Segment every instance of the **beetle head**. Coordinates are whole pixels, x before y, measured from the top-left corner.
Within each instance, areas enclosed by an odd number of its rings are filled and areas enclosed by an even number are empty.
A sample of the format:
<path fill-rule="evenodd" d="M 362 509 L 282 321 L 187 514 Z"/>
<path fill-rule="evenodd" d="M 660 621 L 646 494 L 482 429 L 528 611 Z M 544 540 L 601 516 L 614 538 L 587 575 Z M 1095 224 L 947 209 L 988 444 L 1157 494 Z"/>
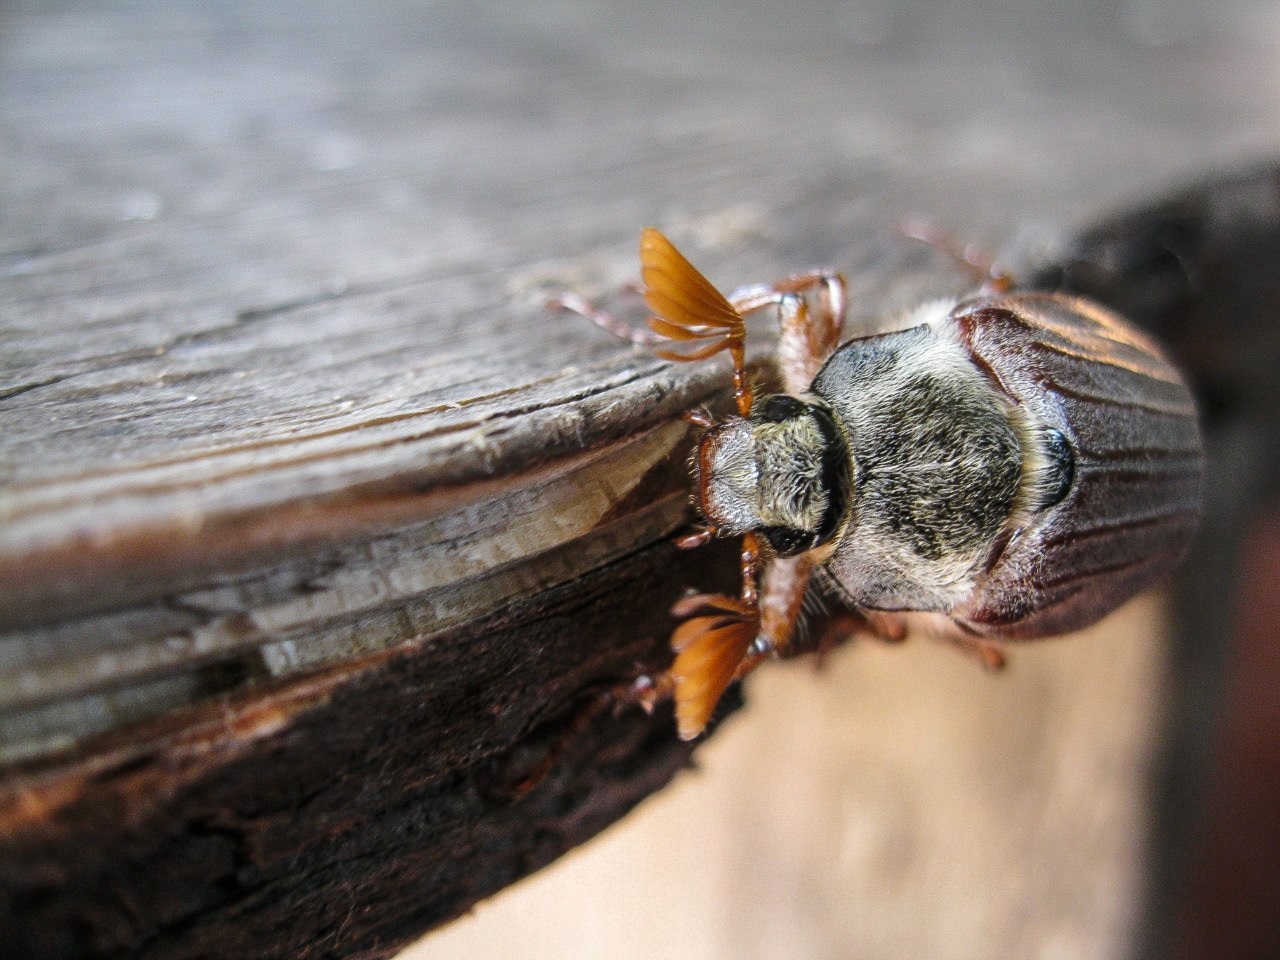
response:
<path fill-rule="evenodd" d="M 759 404 L 749 418 L 732 417 L 709 428 L 702 436 L 694 463 L 699 508 L 708 522 L 721 534 L 736 535 L 752 532 L 760 534 L 779 556 L 790 556 L 821 546 L 834 536 L 841 523 L 849 497 L 849 457 L 829 411 L 824 406 L 785 395 L 772 395 Z"/>

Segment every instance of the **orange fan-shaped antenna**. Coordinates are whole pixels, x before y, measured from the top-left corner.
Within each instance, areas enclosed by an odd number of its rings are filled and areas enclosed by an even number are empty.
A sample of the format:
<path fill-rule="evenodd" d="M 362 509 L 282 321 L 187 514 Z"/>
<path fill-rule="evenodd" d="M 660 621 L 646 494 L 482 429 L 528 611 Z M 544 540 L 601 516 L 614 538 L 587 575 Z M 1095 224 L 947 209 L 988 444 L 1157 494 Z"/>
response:
<path fill-rule="evenodd" d="M 686 620 L 674 632 L 671 642 L 677 656 L 669 672 L 674 682 L 677 726 L 680 738 L 690 740 L 701 734 L 709 722 L 719 700 L 747 661 L 748 652 L 759 631 L 758 611 L 731 597 L 701 595 L 687 601 L 703 601 L 699 605 L 714 608 L 716 612 Z"/>
<path fill-rule="evenodd" d="M 664 359 L 684 362 L 705 359 L 725 350 L 729 351 L 733 362 L 735 395 L 740 415 L 745 416 L 750 412 L 752 393 L 746 378 L 745 357 L 745 326 L 742 316 L 715 286 L 694 267 L 659 230 L 649 227 L 642 229 L 640 247 L 641 272 L 646 302 L 656 315 L 649 320 L 650 327 L 661 336 L 674 341 L 702 341 L 701 345 L 686 354 L 664 349 L 655 352 Z"/>

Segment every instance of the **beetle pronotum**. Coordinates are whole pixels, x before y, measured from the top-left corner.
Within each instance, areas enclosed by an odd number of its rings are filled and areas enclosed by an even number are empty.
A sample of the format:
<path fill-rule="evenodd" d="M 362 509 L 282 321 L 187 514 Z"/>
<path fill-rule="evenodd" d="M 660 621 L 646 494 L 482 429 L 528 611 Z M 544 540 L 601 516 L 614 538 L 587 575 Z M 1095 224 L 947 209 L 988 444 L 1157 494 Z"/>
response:
<path fill-rule="evenodd" d="M 1149 337 L 1106 308 L 1078 298 L 1045 292 L 1011 292 L 1002 277 L 972 299 L 931 302 L 841 344 L 846 298 L 842 276 L 815 270 L 776 284 L 748 286 L 725 298 L 658 230 L 646 228 L 640 243 L 643 289 L 653 331 L 666 340 L 694 345 L 691 351 L 658 350 L 667 359 L 690 362 L 729 352 L 738 414 L 715 423 L 703 413 L 687 417 L 704 428 L 692 465 L 703 527 L 679 542 L 694 547 L 716 536 L 742 536 L 740 596 L 694 594 L 672 608 L 684 620 L 671 636 L 676 661 L 649 694 L 674 693 L 680 736 L 700 735 L 727 686 L 767 658 L 788 652 L 810 580 L 817 576 L 846 609 L 841 625 L 899 639 L 909 631 L 944 636 L 999 666 L 1002 640 L 1053 636 L 1090 625 L 1170 569 L 1184 553 L 1198 517 L 1203 459 L 1194 403 L 1184 380 Z M 745 313 L 776 307 L 781 326 L 777 357 L 784 392 L 756 399 L 745 368 Z"/>

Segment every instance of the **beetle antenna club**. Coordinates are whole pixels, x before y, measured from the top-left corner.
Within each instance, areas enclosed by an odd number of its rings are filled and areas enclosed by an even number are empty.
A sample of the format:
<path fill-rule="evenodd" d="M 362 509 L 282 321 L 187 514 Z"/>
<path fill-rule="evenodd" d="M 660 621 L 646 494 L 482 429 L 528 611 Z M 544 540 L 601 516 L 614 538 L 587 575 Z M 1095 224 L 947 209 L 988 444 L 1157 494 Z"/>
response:
<path fill-rule="evenodd" d="M 745 358 L 745 323 L 740 313 L 675 247 L 664 235 L 654 228 L 644 228 L 639 245 L 644 298 L 656 315 L 649 320 L 650 329 L 669 340 L 703 342 L 703 346 L 686 353 L 663 349 L 655 351 L 662 358 L 684 362 L 702 360 L 728 349 L 732 360 L 735 396 L 739 415 L 745 417 L 751 412 L 752 392 L 747 377 Z"/>
<path fill-rule="evenodd" d="M 840 344 L 847 289 L 840 274 L 817 269 L 724 296 L 658 231 L 647 227 L 640 238 L 642 274 L 653 333 L 693 349 L 657 351 L 665 358 L 688 363 L 729 353 L 738 415 L 717 421 L 702 411 L 685 417 L 703 429 L 692 465 L 702 525 L 678 543 L 693 548 L 715 537 L 742 537 L 740 595 L 695 593 L 675 604 L 674 665 L 646 688 L 645 701 L 672 694 L 681 738 L 700 735 L 725 689 L 767 658 L 789 653 L 811 579 L 819 573 L 840 607 L 821 632 L 863 630 L 894 640 L 916 631 L 952 641 L 994 666 L 1005 641 L 1062 634 L 1092 624 L 1168 571 L 1182 557 L 1198 518 L 1203 457 L 1194 406 L 1184 380 L 1149 337 L 1098 304 L 1055 293 L 1011 292 L 1008 278 L 936 229 L 914 231 L 987 274 L 985 287 L 968 300 L 931 302 L 879 325 L 875 333 Z M 754 400 L 745 365 L 745 313 L 775 307 L 781 327 L 776 355 L 785 392 Z"/>

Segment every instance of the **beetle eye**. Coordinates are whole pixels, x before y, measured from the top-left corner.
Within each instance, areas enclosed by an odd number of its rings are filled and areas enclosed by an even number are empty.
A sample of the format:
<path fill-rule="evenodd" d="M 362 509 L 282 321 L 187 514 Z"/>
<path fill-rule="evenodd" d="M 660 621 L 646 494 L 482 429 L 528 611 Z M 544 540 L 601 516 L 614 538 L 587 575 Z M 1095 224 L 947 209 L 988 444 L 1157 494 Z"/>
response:
<path fill-rule="evenodd" d="M 785 394 L 775 394 L 766 399 L 760 411 L 759 418 L 764 421 L 776 423 L 793 418 L 803 413 L 808 409 L 808 405 L 793 397 Z"/>
<path fill-rule="evenodd" d="M 817 536 L 813 533 L 790 527 L 780 526 L 770 526 L 761 528 L 755 532 L 765 538 L 777 555 L 781 557 L 793 556 L 813 547 Z"/>

